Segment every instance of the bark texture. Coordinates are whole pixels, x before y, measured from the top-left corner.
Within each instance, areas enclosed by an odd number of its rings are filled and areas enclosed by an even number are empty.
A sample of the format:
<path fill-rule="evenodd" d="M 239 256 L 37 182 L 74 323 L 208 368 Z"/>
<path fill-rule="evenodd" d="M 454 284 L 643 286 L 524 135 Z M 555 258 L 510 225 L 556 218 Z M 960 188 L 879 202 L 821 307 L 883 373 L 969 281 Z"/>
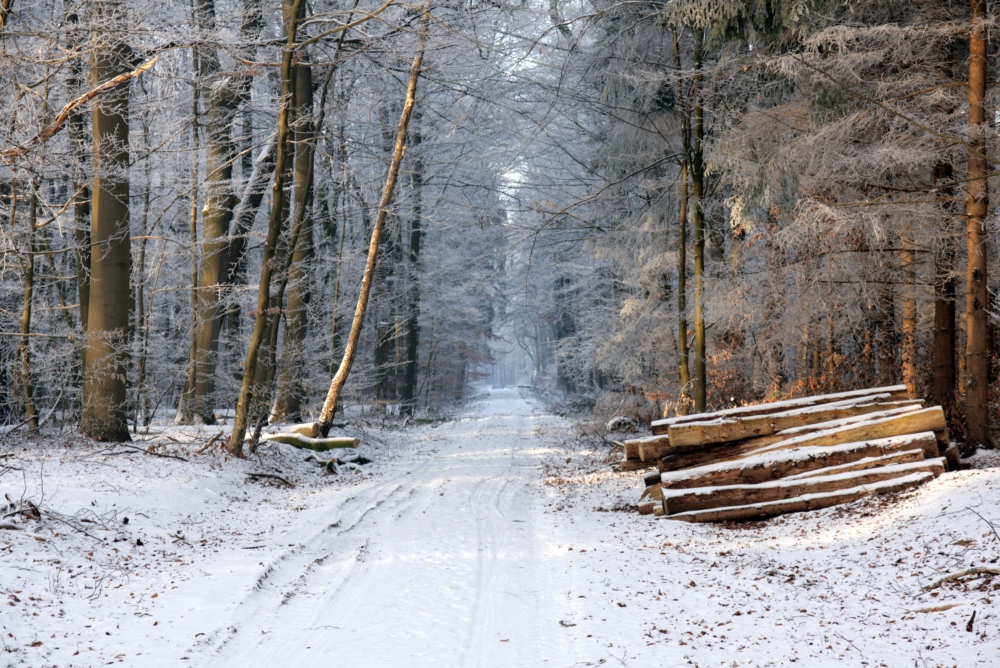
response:
<path fill-rule="evenodd" d="M 989 168 L 985 154 L 986 111 L 984 105 L 988 74 L 987 60 L 988 40 L 986 21 L 986 0 L 970 0 L 971 20 L 968 95 L 968 119 L 970 134 L 967 180 L 966 222 L 967 254 L 966 295 L 966 445 L 971 450 L 980 447 L 992 447 L 989 425 L 988 384 L 989 380 L 989 333 L 988 312 L 990 305 L 987 281 L 987 255 L 985 225 L 989 202 L 988 179 Z"/>
<path fill-rule="evenodd" d="M 91 275 L 84 363 L 85 372 L 81 431 L 97 441 L 130 441 L 126 418 L 129 321 L 131 307 L 130 188 L 127 171 L 129 164 L 129 82 L 126 81 L 96 100 L 92 117 L 94 179 L 91 218 Z M 126 45 L 113 41 L 94 53 L 92 68 L 93 83 L 98 84 L 130 71 L 132 53 Z M 112 25 L 123 18 L 122 3 L 108 0 L 92 3 L 93 19 L 97 26 Z"/>

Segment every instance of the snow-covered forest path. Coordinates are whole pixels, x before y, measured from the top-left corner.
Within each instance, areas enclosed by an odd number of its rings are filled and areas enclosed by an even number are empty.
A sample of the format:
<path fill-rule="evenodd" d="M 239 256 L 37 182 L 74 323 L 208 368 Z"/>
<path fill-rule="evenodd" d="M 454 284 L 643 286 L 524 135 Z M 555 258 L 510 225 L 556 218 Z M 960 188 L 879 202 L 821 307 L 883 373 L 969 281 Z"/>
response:
<path fill-rule="evenodd" d="M 944 576 L 970 568 L 997 568 L 1000 468 L 994 455 L 968 459 L 971 468 L 939 477 L 916 491 L 742 525 L 694 525 L 639 516 L 633 508 L 642 482 L 636 473 L 614 473 L 607 464 L 616 455 L 599 441 L 580 437 L 582 426 L 550 414 L 517 389 L 491 390 L 455 420 L 403 429 L 370 429 L 359 451 L 375 460 L 358 471 L 332 476 L 291 446 L 269 447 L 246 459 L 227 458 L 220 450 L 196 456 L 208 433 L 172 430 L 171 451 L 189 459 L 167 459 L 103 444 L 69 442 L 11 449 L 0 491 L 38 502 L 44 517 L 0 536 L 1 666 L 46 666 L 337 667 L 427 666 L 503 668 L 806 666 L 811 668 L 996 667 L 1000 582 L 980 577 L 927 590 Z M 247 478 L 262 471 L 286 477 L 294 486 Z M 70 530 L 65 519 L 87 522 Z"/>
<path fill-rule="evenodd" d="M 330 508 L 330 521 L 302 545 L 296 545 L 271 564 L 253 592 L 219 623 L 219 629 L 197 651 L 201 665 L 389 666 L 403 659 L 408 665 L 489 666 L 566 665 L 571 652 L 567 600 L 573 577 L 554 555 L 568 550 L 553 514 L 545 514 L 540 486 L 541 457 L 545 454 L 539 435 L 559 419 L 536 411 L 515 389 L 495 390 L 465 418 L 443 425 L 427 436 L 428 457 L 416 457 L 387 476 L 358 489 L 338 508 Z"/>

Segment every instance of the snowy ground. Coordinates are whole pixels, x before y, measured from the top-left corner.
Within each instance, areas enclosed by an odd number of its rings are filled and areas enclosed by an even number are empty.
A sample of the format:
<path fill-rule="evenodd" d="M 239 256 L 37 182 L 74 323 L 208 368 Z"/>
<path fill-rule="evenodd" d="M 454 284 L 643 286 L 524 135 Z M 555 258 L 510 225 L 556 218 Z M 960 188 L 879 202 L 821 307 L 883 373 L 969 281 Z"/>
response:
<path fill-rule="evenodd" d="M 478 666 L 904 666 L 1000 666 L 1000 578 L 979 578 L 921 593 L 921 588 L 952 572 L 975 566 L 1000 567 L 1000 541 L 988 523 L 1000 528 L 1000 467 L 1000 461 L 977 458 L 978 469 L 949 474 L 912 493 L 751 525 L 691 525 L 625 512 L 637 499 L 642 476 L 609 472 L 608 453 L 577 444 L 572 424 L 545 413 L 514 390 L 495 390 L 461 419 L 436 426 L 365 434 L 361 452 L 377 460 L 359 473 L 329 476 L 292 447 L 268 445 L 259 458 L 227 460 L 215 449 L 193 455 L 212 433 L 175 431 L 155 437 L 161 453 L 185 454 L 187 462 L 61 438 L 42 446 L 0 450 L 0 492 L 41 505 L 43 520 L 16 519 L 22 531 L 0 530 L 0 620 L 3 642 L 0 665 L 65 666 Z M 282 475 L 296 486 L 247 479 L 248 471 Z"/>

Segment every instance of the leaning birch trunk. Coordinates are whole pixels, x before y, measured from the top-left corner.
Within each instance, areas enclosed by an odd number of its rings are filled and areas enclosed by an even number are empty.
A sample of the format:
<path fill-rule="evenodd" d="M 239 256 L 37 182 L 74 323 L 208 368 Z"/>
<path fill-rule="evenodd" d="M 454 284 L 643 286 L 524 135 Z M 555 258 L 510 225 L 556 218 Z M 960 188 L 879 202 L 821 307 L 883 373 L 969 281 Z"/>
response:
<path fill-rule="evenodd" d="M 350 332 L 341 363 L 333 379 L 321 413 L 319 422 L 324 436 L 329 432 L 340 394 L 350 372 L 360 336 L 372 283 L 381 234 L 392 198 L 400 166 L 405 153 L 405 143 L 408 126 L 414 105 L 416 88 L 424 55 L 430 12 L 430 0 L 424 5 L 418 49 L 410 70 L 405 101 L 396 136 L 394 150 L 371 238 L 364 275 Z"/>
<path fill-rule="evenodd" d="M 299 9 L 302 0 L 294 0 L 286 15 L 288 24 L 286 47 L 282 56 L 280 100 L 276 146 L 276 161 L 272 193 L 272 206 L 264 252 L 254 325 L 244 365 L 244 370 L 229 447 L 229 452 L 237 456 L 243 456 L 243 442 L 247 428 L 251 398 L 260 349 L 268 329 L 271 277 L 274 267 L 274 257 L 282 225 L 282 212 L 284 208 L 284 182 L 287 152 L 286 148 L 289 132 L 289 117 L 292 60 L 295 44 Z"/>

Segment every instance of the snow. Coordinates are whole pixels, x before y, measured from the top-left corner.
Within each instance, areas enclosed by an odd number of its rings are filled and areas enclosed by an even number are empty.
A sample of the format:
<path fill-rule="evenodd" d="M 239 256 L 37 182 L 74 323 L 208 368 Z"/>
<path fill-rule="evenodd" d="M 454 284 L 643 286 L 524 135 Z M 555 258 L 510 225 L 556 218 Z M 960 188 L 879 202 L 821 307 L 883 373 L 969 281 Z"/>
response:
<path fill-rule="evenodd" d="M 995 566 L 1000 544 L 987 522 L 1000 522 L 1000 461 L 990 455 L 971 459 L 976 468 L 943 475 L 914 491 L 758 523 L 729 526 L 663 522 L 633 512 L 643 476 L 611 471 L 607 447 L 579 440 L 573 423 L 546 413 L 518 390 L 493 390 L 460 418 L 437 426 L 362 432 L 359 453 L 376 460 L 356 473 L 332 477 L 291 446 L 269 444 L 249 460 L 225 459 L 217 449 L 192 455 L 214 432 L 171 428 L 156 438 L 162 453 L 187 454 L 188 463 L 61 436 L 25 448 L 0 445 L 0 472 L 0 490 L 69 517 L 86 510 L 90 538 L 47 516 L 40 522 L 17 519 L 29 532 L 0 530 L 0 627 L 4 640 L 1 666 L 261 666 L 678 666 L 995 666 L 998 648 L 1000 582 L 976 577 L 922 594 L 920 588 L 967 567 Z M 248 480 L 247 472 L 270 472 L 292 481 L 296 487 Z M 917 612 L 961 602 L 945 611 Z M 964 630 L 975 609 L 974 632 Z"/>
<path fill-rule="evenodd" d="M 805 417 L 813 414 L 827 412 L 833 409 L 875 405 L 881 402 L 891 401 L 892 395 L 888 393 L 864 395 L 827 403 L 809 404 L 804 407 L 794 408 L 788 410 L 760 415 L 754 413 L 746 416 L 724 417 L 709 420 L 671 424 L 670 428 L 687 429 L 693 429 L 737 424 L 742 422 L 750 428 L 757 424 L 768 425 L 779 418 L 798 417 Z M 774 404 L 763 404 L 770 408 Z M 914 409 L 920 409 L 916 404 Z M 759 410 L 760 404 L 755 405 Z M 664 421 L 657 421 L 658 425 Z M 706 415 L 718 415 L 714 413 Z"/>

